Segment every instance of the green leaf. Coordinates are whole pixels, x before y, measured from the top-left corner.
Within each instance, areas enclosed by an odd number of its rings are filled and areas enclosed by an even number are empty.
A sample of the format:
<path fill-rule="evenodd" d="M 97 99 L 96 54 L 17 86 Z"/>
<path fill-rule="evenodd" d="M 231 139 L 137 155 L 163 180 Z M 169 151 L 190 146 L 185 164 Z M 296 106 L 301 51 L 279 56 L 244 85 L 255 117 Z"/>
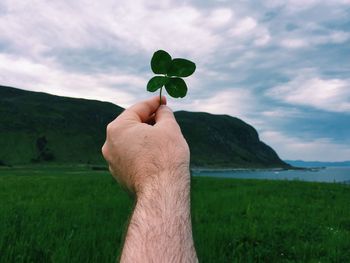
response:
<path fill-rule="evenodd" d="M 165 85 L 166 90 L 170 96 L 174 97 L 175 98 L 182 98 L 186 96 L 187 92 L 187 88 L 186 84 L 184 80 L 180 78 L 169 78 L 169 80 Z"/>
<path fill-rule="evenodd" d="M 171 62 L 171 57 L 167 52 L 162 50 L 157 50 L 153 55 L 151 61 L 151 65 L 152 71 L 156 74 L 166 74 L 170 66 Z"/>
<path fill-rule="evenodd" d="M 170 67 L 167 73 L 168 76 L 185 77 L 187 77 L 194 73 L 196 67 L 195 63 L 192 62 L 188 60 L 179 58 L 172 59 Z"/>
<path fill-rule="evenodd" d="M 169 81 L 169 78 L 161 76 L 156 76 L 152 78 L 151 78 L 148 83 L 147 86 L 147 91 L 154 92 L 160 88 L 164 85 Z"/>

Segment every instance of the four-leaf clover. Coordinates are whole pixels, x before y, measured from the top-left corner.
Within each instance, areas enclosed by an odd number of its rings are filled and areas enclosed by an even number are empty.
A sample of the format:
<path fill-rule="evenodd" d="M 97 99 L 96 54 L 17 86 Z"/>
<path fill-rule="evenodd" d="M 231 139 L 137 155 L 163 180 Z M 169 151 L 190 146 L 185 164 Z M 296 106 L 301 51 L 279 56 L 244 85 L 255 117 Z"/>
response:
<path fill-rule="evenodd" d="M 151 62 L 151 67 L 152 71 L 156 74 L 161 74 L 161 76 L 155 76 L 148 81 L 147 87 L 147 91 L 154 92 L 160 89 L 160 99 L 161 97 L 162 89 L 164 85 L 167 92 L 171 97 L 178 98 L 182 98 L 186 96 L 187 92 L 187 86 L 185 82 L 182 78 L 187 77 L 193 74 L 196 68 L 195 63 L 185 59 L 180 58 L 176 58 L 172 59 L 170 55 L 166 51 L 158 50 L 153 55 Z"/>

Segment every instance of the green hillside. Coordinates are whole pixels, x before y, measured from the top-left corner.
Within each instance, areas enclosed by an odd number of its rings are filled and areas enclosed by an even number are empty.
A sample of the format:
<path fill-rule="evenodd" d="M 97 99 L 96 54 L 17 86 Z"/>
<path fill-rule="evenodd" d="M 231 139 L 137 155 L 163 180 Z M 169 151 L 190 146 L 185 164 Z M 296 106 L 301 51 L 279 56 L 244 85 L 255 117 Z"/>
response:
<path fill-rule="evenodd" d="M 32 162 L 53 161 L 60 162 L 86 163 L 88 162 L 95 163 L 104 162 L 99 151 L 104 141 L 106 124 L 116 117 L 123 109 L 111 103 L 100 102 L 91 100 L 77 99 L 55 96 L 43 93 L 31 92 L 0 86 L 0 160 L 6 164 L 23 164 Z"/>
<path fill-rule="evenodd" d="M 88 163 L 95 164 L 104 163 L 100 151 L 105 138 L 105 126 L 117 116 L 124 109 L 111 103 L 90 100 L 69 98 L 51 95 L 44 93 L 26 91 L 9 87 L 0 86 L 0 164 L 12 165 L 47 162 L 64 163 Z M 258 134 L 254 128 L 240 120 L 226 115 L 214 115 L 206 113 L 181 112 L 175 114 L 184 134 L 190 146 L 191 152 L 191 161 L 193 166 L 207 167 L 288 167 L 271 148 L 259 140 Z"/>
<path fill-rule="evenodd" d="M 191 152 L 192 164 L 196 166 L 233 167 L 285 167 L 286 165 L 278 156 L 272 148 L 260 141 L 257 131 L 253 127 L 239 119 L 226 115 L 214 115 L 207 113 L 179 111 L 175 113 L 176 117 L 189 144 Z"/>

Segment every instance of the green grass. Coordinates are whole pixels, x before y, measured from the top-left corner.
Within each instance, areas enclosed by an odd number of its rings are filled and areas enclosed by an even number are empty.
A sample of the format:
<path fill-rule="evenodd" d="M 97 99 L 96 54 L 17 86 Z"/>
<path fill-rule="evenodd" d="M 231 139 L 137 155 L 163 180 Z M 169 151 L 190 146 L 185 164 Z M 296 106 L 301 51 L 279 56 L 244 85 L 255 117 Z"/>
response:
<path fill-rule="evenodd" d="M 192 186 L 192 210 L 194 237 L 200 262 L 350 262 L 350 187 L 346 185 L 297 182 L 202 178 L 195 177 Z M 36 166 L 13 169 L 0 168 L 0 262 L 114 262 L 119 255 L 123 237 L 133 203 L 127 194 L 121 189 L 107 172 L 92 171 L 84 167 L 44 167 Z"/>

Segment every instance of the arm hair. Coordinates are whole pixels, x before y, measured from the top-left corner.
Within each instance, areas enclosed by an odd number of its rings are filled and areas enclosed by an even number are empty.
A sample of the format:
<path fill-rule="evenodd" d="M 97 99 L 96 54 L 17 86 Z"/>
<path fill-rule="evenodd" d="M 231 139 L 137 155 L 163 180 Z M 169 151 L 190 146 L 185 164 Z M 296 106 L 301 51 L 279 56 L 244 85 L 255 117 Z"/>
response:
<path fill-rule="evenodd" d="M 180 178 L 184 178 L 184 176 L 179 177 L 174 174 L 165 176 L 168 178 L 178 178 L 174 183 L 170 184 L 157 181 L 150 187 L 141 193 L 137 194 L 136 204 L 127 232 L 121 258 L 121 262 L 125 263 L 134 262 L 198 262 L 193 241 L 190 208 L 190 175 L 186 176 L 186 180 Z"/>

